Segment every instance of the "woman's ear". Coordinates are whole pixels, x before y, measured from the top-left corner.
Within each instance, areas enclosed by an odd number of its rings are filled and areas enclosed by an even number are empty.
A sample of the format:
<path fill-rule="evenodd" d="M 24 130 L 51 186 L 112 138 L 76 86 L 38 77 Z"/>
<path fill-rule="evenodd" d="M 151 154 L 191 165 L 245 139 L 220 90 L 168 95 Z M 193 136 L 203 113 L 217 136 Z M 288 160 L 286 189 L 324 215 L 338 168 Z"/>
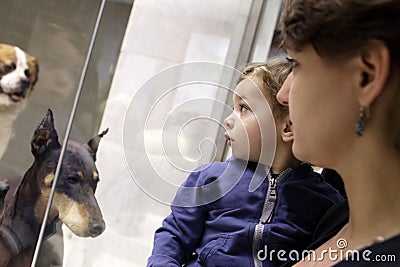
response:
<path fill-rule="evenodd" d="M 292 122 L 291 124 L 288 114 L 280 123 L 280 134 L 283 141 L 284 142 L 286 143 L 293 142 L 294 138 L 294 136 L 291 127 Z"/>
<path fill-rule="evenodd" d="M 359 60 L 361 73 L 359 80 L 359 105 L 365 107 L 369 107 L 382 92 L 387 82 L 390 71 L 390 53 L 386 45 L 382 42 L 377 40 L 373 40 L 366 46 L 362 49 L 360 57 L 360 62 Z"/>

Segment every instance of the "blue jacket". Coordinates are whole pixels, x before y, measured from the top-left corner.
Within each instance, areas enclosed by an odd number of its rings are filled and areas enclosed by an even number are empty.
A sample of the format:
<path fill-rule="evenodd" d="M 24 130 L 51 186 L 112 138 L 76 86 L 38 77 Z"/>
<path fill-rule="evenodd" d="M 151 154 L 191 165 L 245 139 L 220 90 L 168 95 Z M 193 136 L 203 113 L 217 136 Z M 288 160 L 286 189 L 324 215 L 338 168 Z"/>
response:
<path fill-rule="evenodd" d="M 287 169 L 277 177 L 273 177 L 266 168 L 256 168 L 257 164 L 249 163 L 232 158 L 225 162 L 216 162 L 203 169 L 192 172 L 176 195 L 175 200 L 180 205 L 171 205 L 172 212 L 163 222 L 162 226 L 155 233 L 154 244 L 152 254 L 148 260 L 148 267 L 197 266 L 241 267 L 254 266 L 278 266 L 284 262 L 284 256 L 289 257 L 289 252 L 293 250 L 300 251 L 305 248 L 311 243 L 313 231 L 320 219 L 327 209 L 343 198 L 335 189 L 325 182 L 321 176 L 313 171 L 310 165 L 304 164 L 295 169 Z M 200 199 L 199 206 L 191 205 L 183 207 L 185 196 L 184 188 L 195 188 L 204 188 L 196 192 L 196 197 L 186 200 Z M 221 190 L 211 190 L 204 187 L 224 179 L 225 173 L 234 183 L 224 182 L 215 185 Z M 260 185 L 255 191 L 249 190 L 251 184 L 258 180 Z M 209 194 L 213 195 L 224 190 L 221 197 L 215 201 Z M 287 253 L 277 258 L 278 250 L 283 250 Z"/>

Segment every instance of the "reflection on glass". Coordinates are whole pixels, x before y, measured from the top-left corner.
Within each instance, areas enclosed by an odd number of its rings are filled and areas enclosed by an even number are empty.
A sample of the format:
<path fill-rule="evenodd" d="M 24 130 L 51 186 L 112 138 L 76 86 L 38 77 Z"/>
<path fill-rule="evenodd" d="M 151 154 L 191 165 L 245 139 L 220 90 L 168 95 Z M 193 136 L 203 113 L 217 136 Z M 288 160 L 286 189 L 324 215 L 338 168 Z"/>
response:
<path fill-rule="evenodd" d="M 39 64 L 39 79 L 28 101 L 27 108 L 18 118 L 15 124 L 15 135 L 0 163 L 0 177 L 22 176 L 33 162 L 33 158 L 30 151 L 30 143 L 33 132 L 48 108 L 53 110 L 59 137 L 63 138 L 85 58 L 101 1 L 93 0 L 73 0 L 69 1 L 59 0 L 1 0 L 0 5 L 0 32 L 1 42 L 15 45 L 20 47 L 36 57 Z M 86 141 L 99 132 L 99 128 L 126 26 L 133 0 L 116 0 L 107 2 L 86 76 L 80 101 L 70 138 L 82 142 Z M 42 251 L 47 251 L 54 256 L 41 257 L 37 266 L 61 265 L 63 258 L 62 254 L 63 248 L 62 238 L 56 236 L 44 243 Z M 40 261 L 45 259 L 47 263 Z"/>
<path fill-rule="evenodd" d="M 180 0 L 163 1 L 155 0 L 136 0 L 129 22 L 117 67 L 102 121 L 101 128 L 110 127 L 110 133 L 102 141 L 98 162 L 102 179 L 97 192 L 107 226 L 106 230 L 97 240 L 80 240 L 76 238 L 68 239 L 67 266 L 145 266 L 150 253 L 155 229 L 159 227 L 163 218 L 169 213 L 169 207 L 148 196 L 135 182 L 125 162 L 123 149 L 127 150 L 133 161 L 135 173 L 150 187 L 157 187 L 157 178 L 166 177 L 170 183 L 179 184 L 187 177 L 188 171 L 205 162 L 219 159 L 224 145 L 222 134 L 218 136 L 226 106 L 225 101 L 232 98 L 227 95 L 227 91 L 210 84 L 187 84 L 175 87 L 196 72 L 200 74 L 207 71 L 206 67 L 168 73 L 167 77 L 158 78 L 161 71 L 186 62 L 203 61 L 234 66 L 238 59 L 253 1 L 243 0 L 194 1 Z M 210 79 L 218 81 L 219 72 L 213 72 Z M 149 158 L 157 170 L 147 169 Z M 130 103 L 132 116 L 125 120 Z M 122 135 L 131 141 L 128 146 L 122 141 Z M 166 191 L 163 187 L 153 188 L 158 192 Z M 136 97 L 139 92 L 143 96 L 138 102 Z M 140 147 L 145 147 L 147 151 L 142 153 Z M 145 113 L 153 107 L 153 113 Z M 146 128 L 140 127 L 147 121 Z"/>

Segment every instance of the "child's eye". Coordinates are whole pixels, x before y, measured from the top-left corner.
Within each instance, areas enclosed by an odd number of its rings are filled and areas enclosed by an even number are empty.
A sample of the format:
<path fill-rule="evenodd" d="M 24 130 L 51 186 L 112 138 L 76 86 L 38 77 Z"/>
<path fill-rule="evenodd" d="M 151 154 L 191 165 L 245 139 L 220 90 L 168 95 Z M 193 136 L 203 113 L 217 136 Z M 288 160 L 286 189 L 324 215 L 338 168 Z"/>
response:
<path fill-rule="evenodd" d="M 243 104 L 241 104 L 240 107 L 240 112 L 243 113 L 249 110 L 247 106 Z"/>

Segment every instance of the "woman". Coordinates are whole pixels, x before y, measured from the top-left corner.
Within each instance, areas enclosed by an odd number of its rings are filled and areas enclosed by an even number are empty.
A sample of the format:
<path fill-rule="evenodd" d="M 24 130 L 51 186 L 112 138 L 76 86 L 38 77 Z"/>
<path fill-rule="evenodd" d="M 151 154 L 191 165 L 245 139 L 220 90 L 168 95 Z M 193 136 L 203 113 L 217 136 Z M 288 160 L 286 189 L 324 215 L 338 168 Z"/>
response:
<path fill-rule="evenodd" d="M 282 17 L 283 29 L 283 43 L 292 62 L 293 70 L 277 97 L 280 102 L 289 106 L 292 128 L 294 135 L 293 152 L 298 159 L 320 166 L 335 169 L 343 177 L 349 205 L 349 221 L 334 236 L 330 236 L 304 260 L 298 263 L 298 266 L 357 266 L 400 266 L 400 116 L 400 50 L 398 46 L 400 39 L 400 1 L 396 0 L 287 0 L 285 5 Z"/>

